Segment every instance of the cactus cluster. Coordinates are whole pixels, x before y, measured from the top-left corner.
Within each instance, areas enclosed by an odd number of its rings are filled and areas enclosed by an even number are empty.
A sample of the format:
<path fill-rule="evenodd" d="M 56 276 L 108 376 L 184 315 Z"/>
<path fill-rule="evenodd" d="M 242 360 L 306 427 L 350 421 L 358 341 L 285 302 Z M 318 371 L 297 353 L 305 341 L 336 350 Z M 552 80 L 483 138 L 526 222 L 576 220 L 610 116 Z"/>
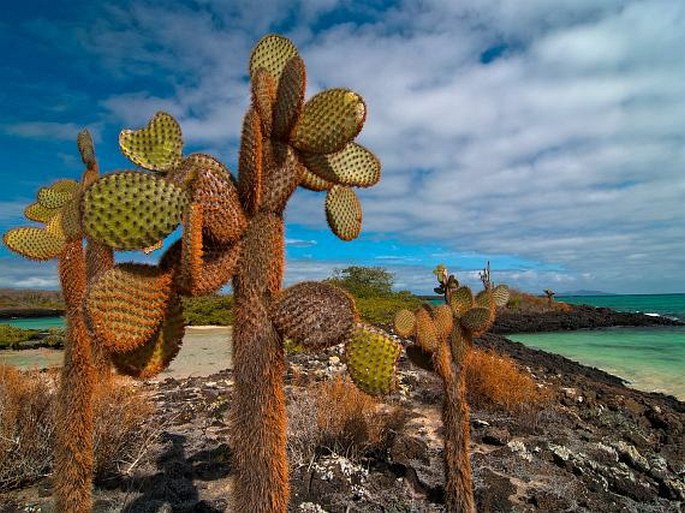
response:
<path fill-rule="evenodd" d="M 404 309 L 397 312 L 394 318 L 394 331 L 401 337 L 413 339 L 415 343 L 406 348 L 407 356 L 418 367 L 438 373 L 443 382 L 444 395 L 443 410 L 443 423 L 445 427 L 445 492 L 448 511 L 459 513 L 475 513 L 470 461 L 468 453 L 469 443 L 469 418 L 464 370 L 465 357 L 472 347 L 474 338 L 483 334 L 492 326 L 496 316 L 497 308 L 508 303 L 509 291 L 506 285 L 494 286 L 491 282 L 488 264 L 486 288 L 475 295 L 470 288 L 460 284 L 454 275 L 449 274 L 445 265 L 440 265 L 433 271 L 438 281 L 435 291 L 443 296 L 445 303 L 438 306 L 423 305 L 414 312 Z"/>

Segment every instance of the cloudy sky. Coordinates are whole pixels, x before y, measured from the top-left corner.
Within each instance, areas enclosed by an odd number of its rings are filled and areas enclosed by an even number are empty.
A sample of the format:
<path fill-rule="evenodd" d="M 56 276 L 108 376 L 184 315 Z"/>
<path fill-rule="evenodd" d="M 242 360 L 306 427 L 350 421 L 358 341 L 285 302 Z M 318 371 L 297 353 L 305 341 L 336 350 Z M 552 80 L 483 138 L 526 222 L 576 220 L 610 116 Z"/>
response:
<path fill-rule="evenodd" d="M 39 187 L 61 177 L 79 178 L 81 169 L 74 141 L 80 127 L 92 129 L 101 166 L 106 171 L 130 167 L 117 148 L 117 133 L 123 128 L 140 128 L 157 110 L 167 110 L 181 121 L 188 151 L 207 151 L 219 156 L 235 171 L 241 120 L 248 102 L 247 63 L 251 47 L 267 32 L 279 32 L 293 39 L 308 66 L 308 95 L 328 87 L 349 87 L 365 96 L 369 115 L 359 141 L 376 152 L 384 165 L 380 184 L 359 193 L 364 207 L 364 229 L 360 239 L 343 244 L 328 232 L 321 193 L 298 191 L 287 209 L 287 282 L 322 278 L 349 264 L 382 266 L 395 273 L 398 287 L 425 293 L 433 288 L 431 268 L 442 262 L 467 282 L 490 259 L 495 279 L 529 291 L 594 289 L 623 293 L 685 292 L 685 58 L 685 3 L 681 0 L 482 0 L 458 3 L 452 0 L 354 1 L 316 0 L 197 0 L 188 2 L 61 0 L 6 2 L 0 15 L 0 42 L 5 49 L 0 68 L 0 144 L 3 185 L 0 189 L 0 230 L 23 224 L 22 211 Z M 54 265 L 32 263 L 15 256 L 0 248 L 0 286 L 57 287 Z M 131 252 L 121 259 L 140 259 Z"/>

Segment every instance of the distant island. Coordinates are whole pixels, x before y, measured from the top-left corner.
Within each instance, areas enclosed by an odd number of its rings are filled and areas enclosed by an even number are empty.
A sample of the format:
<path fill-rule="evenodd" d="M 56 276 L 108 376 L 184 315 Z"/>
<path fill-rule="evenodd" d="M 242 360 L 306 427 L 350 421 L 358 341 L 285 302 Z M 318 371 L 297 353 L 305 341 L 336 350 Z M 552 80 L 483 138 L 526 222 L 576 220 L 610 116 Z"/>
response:
<path fill-rule="evenodd" d="M 575 296 L 615 296 L 620 294 L 611 293 L 602 291 L 590 290 L 578 290 L 574 291 L 567 291 L 558 293 L 555 295 L 560 296 L 568 297 Z"/>

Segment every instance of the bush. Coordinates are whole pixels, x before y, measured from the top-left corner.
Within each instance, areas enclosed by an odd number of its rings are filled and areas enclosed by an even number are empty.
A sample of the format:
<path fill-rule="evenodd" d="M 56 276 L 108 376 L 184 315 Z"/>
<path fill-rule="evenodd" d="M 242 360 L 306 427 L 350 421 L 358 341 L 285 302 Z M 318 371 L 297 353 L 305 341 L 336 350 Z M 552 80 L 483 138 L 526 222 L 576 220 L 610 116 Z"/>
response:
<path fill-rule="evenodd" d="M 471 406 L 478 408 L 499 410 L 511 413 L 519 413 L 527 410 L 532 407 L 537 407 L 550 400 L 550 394 L 546 390 L 538 388 L 537 384 L 527 372 L 520 370 L 516 363 L 511 359 L 489 351 L 474 349 L 468 353 L 465 366 L 468 401 Z"/>
<path fill-rule="evenodd" d="M 20 343 L 33 339 L 37 335 L 38 331 L 29 329 L 25 329 L 6 324 L 0 324 L 0 348 L 11 348 L 15 347 Z"/>
<path fill-rule="evenodd" d="M 361 391 L 347 378 L 339 375 L 328 381 L 316 383 L 294 392 L 295 396 L 289 403 L 288 443 L 291 462 L 296 466 L 308 463 L 318 449 L 324 449 L 344 456 L 353 461 L 358 461 L 366 455 L 373 452 L 384 452 L 389 446 L 393 436 L 407 420 L 407 413 L 399 407 L 386 405 Z"/>
<path fill-rule="evenodd" d="M 216 325 L 227 326 L 233 324 L 233 296 L 229 295 L 221 295 L 215 294 L 212 295 L 188 298 L 183 299 L 185 321 L 187 325 Z"/>
<path fill-rule="evenodd" d="M 523 313 L 540 313 L 550 311 L 558 311 L 567 312 L 573 308 L 566 303 L 554 301 L 551 305 L 546 297 L 537 296 L 514 289 L 510 289 L 510 298 L 507 304 L 506 309 L 516 312 Z"/>
<path fill-rule="evenodd" d="M 59 371 L 20 371 L 12 367 L 0 365 L 0 491 L 23 486 L 35 481 L 51 472 L 54 441 L 54 421 L 56 413 Z M 95 472 L 96 478 L 103 479 L 120 471 L 140 456 L 153 432 L 153 428 L 145 422 L 153 412 L 152 404 L 129 380 L 113 379 L 98 385 L 94 400 L 94 440 L 96 467 Z"/>
<path fill-rule="evenodd" d="M 421 299 L 407 292 L 401 292 L 385 297 L 357 298 L 356 301 L 357 308 L 362 318 L 371 324 L 389 326 L 392 324 L 395 313 L 399 310 L 404 308 L 413 311 L 417 309 L 423 302 Z"/>

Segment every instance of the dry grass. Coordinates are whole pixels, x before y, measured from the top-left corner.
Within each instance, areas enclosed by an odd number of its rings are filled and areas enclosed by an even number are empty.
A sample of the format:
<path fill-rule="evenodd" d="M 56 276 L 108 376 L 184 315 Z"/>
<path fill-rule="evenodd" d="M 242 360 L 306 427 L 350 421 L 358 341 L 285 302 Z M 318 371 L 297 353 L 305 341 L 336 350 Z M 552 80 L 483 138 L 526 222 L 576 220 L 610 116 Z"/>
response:
<path fill-rule="evenodd" d="M 54 440 L 54 424 L 59 376 L 57 372 L 20 371 L 12 367 L 0 365 L 0 491 L 22 486 L 37 480 L 51 472 Z M 96 477 L 103 479 L 125 470 L 140 456 L 154 429 L 145 423 L 153 411 L 152 403 L 142 395 L 130 381 L 113 379 L 99 385 L 94 400 L 95 426 L 94 434 L 95 440 Z"/>
<path fill-rule="evenodd" d="M 529 374 L 523 370 L 510 358 L 499 355 L 492 352 L 474 349 L 468 353 L 465 368 L 469 402 L 473 407 L 507 411 L 511 413 L 520 413 L 541 405 L 550 400 L 550 393 L 545 389 L 540 388 Z"/>
<path fill-rule="evenodd" d="M 550 311 L 558 311 L 567 312 L 573 308 L 567 303 L 553 301 L 550 306 L 549 300 L 545 297 L 538 296 L 513 289 L 510 292 L 510 298 L 506 308 L 510 310 L 522 313 L 540 313 Z"/>
<path fill-rule="evenodd" d="M 313 457 L 317 450 L 324 449 L 344 456 L 356 462 L 370 452 L 383 452 L 388 448 L 393 436 L 407 420 L 407 413 L 398 407 L 386 405 L 361 391 L 347 378 L 340 375 L 322 383 L 315 383 L 294 392 L 293 397 L 289 402 L 289 427 L 288 440 L 291 463 L 295 466 L 305 464 Z"/>

